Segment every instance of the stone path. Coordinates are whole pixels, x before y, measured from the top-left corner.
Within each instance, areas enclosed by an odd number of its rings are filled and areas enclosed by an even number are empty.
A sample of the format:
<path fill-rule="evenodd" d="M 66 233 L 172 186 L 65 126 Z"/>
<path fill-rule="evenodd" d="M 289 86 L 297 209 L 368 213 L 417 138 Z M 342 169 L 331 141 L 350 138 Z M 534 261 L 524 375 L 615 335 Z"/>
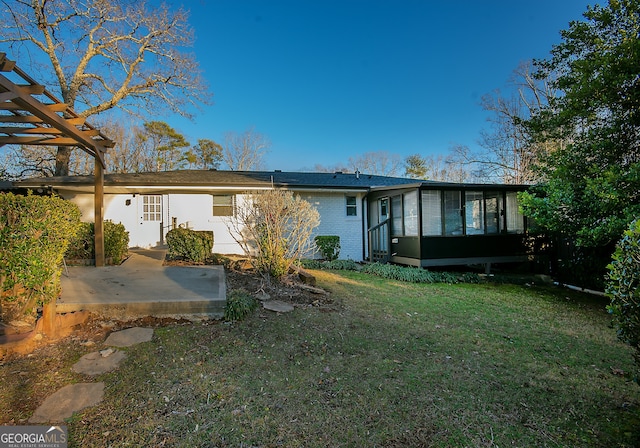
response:
<path fill-rule="evenodd" d="M 53 423 L 62 422 L 73 415 L 73 413 L 97 404 L 101 402 L 104 396 L 104 382 L 82 383 L 68 385 L 59 390 L 45 400 L 29 419 L 29 423 Z M 126 355 L 123 351 L 111 348 L 93 352 L 83 356 L 72 368 L 75 372 L 90 376 L 94 376 L 109 372 L 117 368 Z M 103 344 L 108 347 L 128 347 L 139 343 L 151 341 L 154 329 L 135 327 L 128 329 L 111 333 Z"/>

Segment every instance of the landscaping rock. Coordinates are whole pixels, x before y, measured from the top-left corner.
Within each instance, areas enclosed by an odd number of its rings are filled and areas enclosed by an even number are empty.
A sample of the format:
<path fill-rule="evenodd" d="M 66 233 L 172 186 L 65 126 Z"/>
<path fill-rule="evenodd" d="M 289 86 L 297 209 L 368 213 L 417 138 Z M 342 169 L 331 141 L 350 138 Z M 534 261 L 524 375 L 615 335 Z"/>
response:
<path fill-rule="evenodd" d="M 264 309 L 280 313 L 285 313 L 293 311 L 295 307 L 289 303 L 284 302 L 276 300 L 271 300 L 263 302 L 262 303 Z"/>
<path fill-rule="evenodd" d="M 29 423 L 47 423 L 62 422 L 67 418 L 71 417 L 73 413 L 81 410 L 87 407 L 94 406 L 102 401 L 104 394 L 104 383 L 81 383 L 69 385 L 64 387 L 46 399 L 29 420 Z"/>
<path fill-rule="evenodd" d="M 105 357 L 102 352 L 93 352 L 83 356 L 72 368 L 74 372 L 93 376 L 102 374 L 116 369 L 120 363 L 126 356 L 123 351 L 112 351 Z"/>
<path fill-rule="evenodd" d="M 109 336 L 104 343 L 106 346 L 127 347 L 134 345 L 138 343 L 147 342 L 151 340 L 153 335 L 153 328 L 145 328 L 136 327 L 112 333 Z"/>

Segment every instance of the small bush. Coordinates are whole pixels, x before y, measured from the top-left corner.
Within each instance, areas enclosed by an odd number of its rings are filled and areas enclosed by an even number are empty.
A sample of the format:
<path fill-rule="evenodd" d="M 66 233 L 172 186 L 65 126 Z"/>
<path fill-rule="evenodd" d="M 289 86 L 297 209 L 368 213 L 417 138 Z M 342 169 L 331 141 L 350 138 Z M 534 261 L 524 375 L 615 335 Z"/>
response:
<path fill-rule="evenodd" d="M 618 243 L 611 262 L 608 267 L 606 294 L 612 299 L 608 309 L 613 316 L 619 339 L 633 347 L 635 351 L 634 356 L 637 368 L 636 377 L 640 370 L 640 296 L 639 292 L 640 284 L 640 219 L 634 221 L 624 233 L 622 238 Z"/>
<path fill-rule="evenodd" d="M 214 239 L 213 238 L 213 232 L 209 231 L 197 231 L 181 228 L 176 228 L 167 233 L 166 238 L 168 249 L 168 257 L 174 259 L 179 259 L 187 261 L 201 263 L 211 256 Z"/>
<path fill-rule="evenodd" d="M 125 259 L 128 253 L 129 239 L 129 235 L 122 223 L 117 224 L 110 221 L 104 221 L 104 244 L 105 258 L 111 259 L 113 264 L 119 264 Z M 82 222 L 75 237 L 71 239 L 65 255 L 66 259 L 95 259 L 94 223 Z"/>
<path fill-rule="evenodd" d="M 228 295 L 225 310 L 224 318 L 228 321 L 238 321 L 243 319 L 255 311 L 258 305 L 258 301 L 252 296 L 244 290 L 234 290 Z"/>
<path fill-rule="evenodd" d="M 326 261 L 310 259 L 302 260 L 302 266 L 309 269 L 332 270 L 347 270 L 356 271 L 361 269 L 360 265 L 352 260 L 340 260 Z"/>
<path fill-rule="evenodd" d="M 104 221 L 104 249 L 106 258 L 111 258 L 115 264 L 118 264 L 124 260 L 128 254 L 129 240 L 129 234 L 122 223 L 114 223 L 110 221 Z"/>
<path fill-rule="evenodd" d="M 338 259 L 340 252 L 341 247 L 340 244 L 340 236 L 316 236 L 314 239 L 317 248 L 320 253 L 325 260 L 332 261 Z"/>
<path fill-rule="evenodd" d="M 58 197 L 47 197 L 30 195 L 22 196 L 9 193 L 1 193 L 0 200 L 0 319 L 5 322 L 20 320 L 32 323 L 35 319 L 37 306 L 56 299 L 60 292 L 60 278 L 62 261 L 70 239 L 74 236 L 80 223 L 80 212 L 77 206 Z"/>
<path fill-rule="evenodd" d="M 478 275 L 470 273 L 460 274 L 448 272 L 435 272 L 413 267 L 407 267 L 389 264 L 373 263 L 364 266 L 362 272 L 369 274 L 391 279 L 407 282 L 418 283 L 447 283 L 451 284 L 460 283 L 479 283 L 480 279 Z"/>

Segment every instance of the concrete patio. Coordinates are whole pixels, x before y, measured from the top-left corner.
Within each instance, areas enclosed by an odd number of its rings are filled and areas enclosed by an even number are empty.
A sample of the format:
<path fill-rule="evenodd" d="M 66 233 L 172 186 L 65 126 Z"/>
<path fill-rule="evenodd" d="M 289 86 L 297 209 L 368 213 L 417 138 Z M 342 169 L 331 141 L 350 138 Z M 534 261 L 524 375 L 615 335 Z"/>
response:
<path fill-rule="evenodd" d="M 71 266 L 63 273 L 61 281 L 62 293 L 57 303 L 56 309 L 57 313 L 64 313 L 85 310 L 109 317 L 121 319 L 128 319 L 146 316 L 162 317 L 166 316 L 183 317 L 212 317 L 219 318 L 223 316 L 226 302 L 226 290 L 224 270 L 223 266 L 162 266 L 166 252 L 162 249 L 137 249 L 130 251 L 130 256 L 125 262 L 118 266 L 99 267 Z"/>

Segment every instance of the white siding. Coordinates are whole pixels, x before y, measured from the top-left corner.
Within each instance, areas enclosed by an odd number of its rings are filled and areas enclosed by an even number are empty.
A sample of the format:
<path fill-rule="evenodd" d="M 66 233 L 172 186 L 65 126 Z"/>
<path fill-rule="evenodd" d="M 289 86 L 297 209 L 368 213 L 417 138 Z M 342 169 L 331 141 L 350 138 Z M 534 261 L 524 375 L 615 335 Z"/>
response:
<path fill-rule="evenodd" d="M 317 209 L 320 214 L 320 224 L 314 232 L 314 236 L 336 235 L 340 237 L 340 259 L 351 259 L 357 261 L 362 261 L 363 255 L 362 194 L 326 193 L 313 193 L 309 194 L 301 194 L 301 197 L 308 201 Z M 347 216 L 346 199 L 347 195 L 357 197 L 357 216 Z"/>
<path fill-rule="evenodd" d="M 162 206 L 164 233 L 168 232 L 175 219 L 176 225 L 197 230 L 211 230 L 214 234 L 214 252 L 224 254 L 243 254 L 242 249 L 234 240 L 225 223 L 226 217 L 214 217 L 212 195 L 208 193 L 198 194 L 173 194 L 163 195 Z M 357 198 L 357 216 L 347 216 L 346 203 L 346 194 L 338 192 L 333 193 L 301 193 L 300 196 L 311 203 L 320 212 L 320 224 L 312 235 L 339 235 L 341 244 L 340 259 L 362 260 L 363 229 L 362 224 L 362 194 L 348 194 Z M 160 239 L 160 223 L 144 223 L 140 215 L 142 194 L 106 194 L 104 198 L 105 203 L 104 212 L 104 219 L 123 224 L 129 233 L 131 247 L 152 247 L 158 244 Z M 61 192 L 61 196 L 77 204 L 81 210 L 83 221 L 94 222 L 93 194 L 78 194 Z M 237 195 L 236 199 L 238 207 L 243 203 L 244 195 Z"/>

